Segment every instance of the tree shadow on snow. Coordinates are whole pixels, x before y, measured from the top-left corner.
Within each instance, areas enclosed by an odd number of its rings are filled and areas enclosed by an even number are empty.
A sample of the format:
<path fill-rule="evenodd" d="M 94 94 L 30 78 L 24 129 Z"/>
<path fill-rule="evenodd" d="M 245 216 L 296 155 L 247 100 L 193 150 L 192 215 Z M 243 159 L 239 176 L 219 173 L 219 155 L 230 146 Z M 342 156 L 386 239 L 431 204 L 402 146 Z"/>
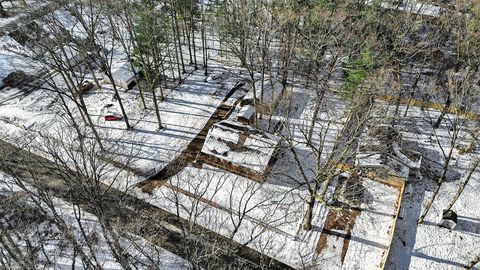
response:
<path fill-rule="evenodd" d="M 480 234 L 480 220 L 472 218 L 473 219 L 466 217 L 458 216 L 458 221 L 456 226 L 455 226 L 453 230 L 455 231 L 464 232 L 475 234 Z"/>
<path fill-rule="evenodd" d="M 420 170 L 425 179 L 432 179 L 437 182 L 440 177 L 443 169 L 444 163 L 444 157 L 439 153 L 437 151 L 420 146 L 418 146 L 416 151 L 420 152 L 423 156 L 422 163 Z M 446 174 L 444 182 L 451 182 L 459 180 L 461 177 L 461 173 L 456 169 L 455 164 L 456 160 L 452 159 Z M 431 192 L 433 190 L 427 189 Z M 435 185 L 430 185 L 433 186 L 435 189 Z"/>

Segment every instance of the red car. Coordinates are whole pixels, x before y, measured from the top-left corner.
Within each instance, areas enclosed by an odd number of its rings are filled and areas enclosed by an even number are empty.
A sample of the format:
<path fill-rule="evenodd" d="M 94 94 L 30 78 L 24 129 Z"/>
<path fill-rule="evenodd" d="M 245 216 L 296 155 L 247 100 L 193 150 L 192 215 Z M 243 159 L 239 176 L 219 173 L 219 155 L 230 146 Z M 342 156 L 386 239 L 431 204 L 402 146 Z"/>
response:
<path fill-rule="evenodd" d="M 122 119 L 122 117 L 120 116 L 111 115 L 107 115 L 104 117 L 105 121 L 118 121 Z"/>

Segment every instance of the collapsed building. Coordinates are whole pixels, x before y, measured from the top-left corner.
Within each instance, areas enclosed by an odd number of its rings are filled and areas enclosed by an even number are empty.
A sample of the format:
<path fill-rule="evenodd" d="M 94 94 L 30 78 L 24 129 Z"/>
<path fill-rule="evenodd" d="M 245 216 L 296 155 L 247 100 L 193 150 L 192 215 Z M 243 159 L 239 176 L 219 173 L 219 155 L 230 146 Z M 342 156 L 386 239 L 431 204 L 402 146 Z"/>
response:
<path fill-rule="evenodd" d="M 356 160 L 356 167 L 362 168 L 362 171 L 370 171 L 382 169 L 400 178 L 407 180 L 414 177 L 421 178 L 420 169 L 422 158 L 421 154 L 415 151 L 403 147 L 402 135 L 390 126 L 384 125 L 379 126 L 371 127 L 361 137 Z"/>
<path fill-rule="evenodd" d="M 213 125 L 209 131 L 202 149 L 196 160 L 209 164 L 248 178 L 260 182 L 264 181 L 271 170 L 273 165 L 277 160 L 280 138 L 274 135 L 259 130 L 253 127 L 235 121 L 227 120 L 223 120 Z"/>

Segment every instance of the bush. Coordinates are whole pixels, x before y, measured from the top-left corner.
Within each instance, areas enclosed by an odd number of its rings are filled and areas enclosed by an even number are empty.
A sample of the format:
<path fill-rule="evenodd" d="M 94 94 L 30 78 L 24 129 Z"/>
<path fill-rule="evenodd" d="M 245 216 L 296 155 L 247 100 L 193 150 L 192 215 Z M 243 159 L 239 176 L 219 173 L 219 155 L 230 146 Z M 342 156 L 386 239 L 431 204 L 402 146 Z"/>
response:
<path fill-rule="evenodd" d="M 351 99 L 354 95 L 357 88 L 363 83 L 370 73 L 374 65 L 374 59 L 369 49 L 364 49 L 360 52 L 360 56 L 356 59 L 347 63 L 346 72 L 347 74 L 345 86 L 343 93 L 343 97 L 347 99 Z"/>

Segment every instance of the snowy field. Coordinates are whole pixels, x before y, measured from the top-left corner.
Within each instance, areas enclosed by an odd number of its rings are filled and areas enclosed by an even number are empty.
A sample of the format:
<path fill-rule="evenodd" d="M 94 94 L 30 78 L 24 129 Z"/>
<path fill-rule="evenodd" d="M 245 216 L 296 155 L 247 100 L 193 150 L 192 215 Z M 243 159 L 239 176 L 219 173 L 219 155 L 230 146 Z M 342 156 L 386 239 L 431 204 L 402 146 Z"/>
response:
<path fill-rule="evenodd" d="M 422 3 L 418 1 L 412 0 L 404 0 L 402 1 L 397 1 L 393 3 L 389 3 L 388 1 L 380 1 L 380 7 L 387 9 L 392 9 L 400 11 L 427 16 L 437 17 L 441 15 L 445 11 L 441 7 L 433 4 Z M 367 0 L 365 2 L 368 6 L 378 1 L 372 0 Z"/>
<path fill-rule="evenodd" d="M 2 5 L 8 16 L 6 17 L 0 17 L 0 30 L 9 24 L 13 23 L 21 18 L 26 15 L 25 9 L 28 12 L 32 11 L 44 6 L 50 2 L 49 0 L 13 0 L 11 1 L 2 1 Z M 2 30 L 8 30 L 7 28 Z M 26 3 L 26 8 L 24 7 Z"/>
<path fill-rule="evenodd" d="M 180 200 L 184 206 L 181 216 L 188 219 L 194 216 L 197 223 L 295 267 L 306 265 L 326 265 L 356 269 L 358 260 L 353 260 L 359 253 L 367 254 L 372 264 L 361 264 L 367 269 L 380 268 L 387 251 L 399 191 L 373 181 L 364 181 L 367 191 L 375 194 L 376 200 L 367 203 L 367 210 L 360 213 L 353 228 L 346 253 L 339 246 L 347 236 L 338 231 L 326 237 L 327 242 L 319 255 L 315 252 L 323 231 L 323 226 L 329 210 L 320 206 L 315 208 L 314 229 L 306 234 L 301 229 L 305 204 L 306 192 L 291 182 L 292 172 L 296 171 L 291 162 L 292 157 L 286 154 L 277 163 L 265 184 L 261 185 L 245 178 L 208 166 L 201 169 L 189 166 L 171 179 L 169 184 L 163 186 L 150 195 L 137 190 L 136 195 L 161 208 L 177 213 L 176 201 Z M 129 165 L 142 172 L 150 174 L 160 170 L 180 154 L 204 126 L 229 91 L 238 80 L 238 70 L 233 72 L 217 66 L 212 66 L 212 74 L 228 74 L 224 83 L 206 83 L 201 70 L 194 72 L 186 78 L 185 83 L 166 94 L 166 99 L 160 103 L 160 112 L 165 129 L 157 131 L 155 112 L 151 109 L 145 111 L 140 109 L 139 94 L 136 89 L 120 92 L 134 131 L 125 130 L 124 122 L 104 122 L 103 117 L 105 105 L 112 103 L 112 90 L 107 83 L 100 91 L 84 94 L 85 100 L 96 125 L 108 147 L 125 156 L 130 155 Z M 1 92 L 4 103 L 0 107 L 2 138 L 8 140 L 14 138 L 33 138 L 37 132 L 54 132 L 61 127 L 55 107 L 56 95 L 46 90 L 38 90 L 28 95 L 24 95 L 16 89 Z M 314 110 L 314 103 L 301 87 L 292 90 L 292 118 L 288 119 L 296 147 L 302 154 L 304 166 L 311 166 L 315 161 L 310 149 L 305 143 L 305 134 Z M 324 155 L 328 154 L 342 125 L 338 120 L 343 116 L 344 103 L 336 96 L 327 94 L 328 101 L 319 114 L 319 121 L 313 136 L 321 136 L 325 131 L 327 137 Z M 114 186 L 123 190 L 128 190 L 146 177 L 123 171 Z M 226 103 L 233 104 L 239 96 L 233 95 Z M 278 121 L 285 120 L 281 113 L 273 119 Z M 202 201 L 191 199 L 202 193 Z M 125 161 L 117 155 L 116 160 Z"/>
<path fill-rule="evenodd" d="M 107 156 L 111 159 L 127 165 L 133 169 L 138 174 L 128 176 L 128 180 L 116 184 L 122 187 L 130 187 L 159 171 L 181 154 L 186 147 L 198 134 L 236 83 L 242 80 L 237 71 L 228 70 L 211 61 L 210 66 L 210 75 L 220 75 L 226 80 L 221 83 L 217 82 L 207 82 L 202 70 L 192 71 L 180 86 L 173 91 L 166 92 L 165 100 L 159 103 L 159 111 L 164 129 L 158 130 L 157 118 L 151 101 L 147 103 L 148 109 L 143 109 L 141 105 L 138 88 L 127 91 L 120 89 L 120 94 L 131 125 L 134 130 L 126 130 L 124 121 L 108 122 L 104 120 L 107 110 L 112 111 L 117 115 L 121 115 L 118 103 L 113 99 L 114 93 L 111 85 L 105 83 L 100 91 L 92 91 L 84 94 L 85 102 L 94 123 L 108 150 Z M 36 139 L 38 133 L 58 135 L 58 131 L 65 128 L 64 121 L 60 120 L 66 116 L 58 113 L 63 111 L 58 105 L 59 99 L 56 93 L 46 89 L 40 89 L 28 92 L 17 88 L 6 88 L 0 92 L 0 122 L 1 138 L 11 142 L 15 138 L 23 138 L 23 140 L 12 143 L 21 144 L 36 140 L 38 144 L 37 147 L 41 147 L 41 142 Z M 53 81 L 60 89 L 64 84 L 60 76 L 54 76 Z M 232 95 L 230 102 L 234 102 L 240 96 Z M 151 100 L 151 94 L 145 92 L 145 99 Z M 77 110 L 75 116 L 81 121 Z M 71 109 L 76 106 L 70 102 Z M 157 97 L 161 93 L 157 88 Z M 97 73 L 98 79 L 103 75 Z M 108 103 L 114 105 L 107 108 Z"/>
<path fill-rule="evenodd" d="M 142 107 L 138 85 L 130 90 L 120 88 L 119 93 L 126 111 L 132 130 L 126 130 L 124 121 L 105 121 L 104 116 L 110 114 L 121 115 L 119 104 L 114 98 L 114 92 L 110 84 L 103 82 L 101 90 L 86 92 L 84 96 L 85 103 L 100 136 L 104 142 L 106 151 L 103 155 L 110 160 L 116 162 L 115 166 L 127 166 L 129 172 L 122 172 L 123 177 L 116 177 L 115 187 L 127 190 L 134 185 L 161 170 L 184 151 L 187 146 L 199 133 L 236 83 L 244 80 L 244 75 L 240 75 L 241 69 L 234 69 L 212 59 L 209 62 L 209 76 L 216 76 L 222 79 L 208 82 L 203 70 L 195 70 L 187 65 L 183 83 L 174 89 L 155 89 L 158 100 L 162 95 L 166 98 L 158 103 L 163 129 L 158 131 L 158 123 L 152 100 L 152 93 L 144 92 L 147 108 Z M 38 138 L 40 134 L 53 136 L 60 140 L 68 140 L 75 134 L 67 131 L 72 128 L 67 127 L 65 109 L 61 108 L 58 94 L 51 90 L 50 84 L 54 84 L 57 88 L 66 90 L 67 86 L 60 75 L 52 72 L 53 76 L 49 83 L 44 85 L 42 89 L 23 89 L 7 87 L 0 91 L 0 138 L 17 145 L 30 144 L 34 148 L 41 149 L 45 147 Z M 15 70 L 22 70 L 30 74 L 38 74 L 39 68 L 34 62 L 9 49 L 3 49 L 0 45 L 0 64 L 6 67 L 0 70 L 0 80 Z M 83 32 L 69 15 L 62 11 L 58 10 L 53 14 L 73 35 L 82 36 Z M 126 55 L 120 44 L 104 44 L 112 47 L 113 63 L 126 61 Z M 66 98 L 68 104 L 78 122 L 83 125 L 80 114 L 74 102 Z M 7 36 L 3 36 L 0 44 L 12 44 L 21 50 L 25 49 Z M 92 81 L 93 75 L 79 68 L 78 75 Z M 232 105 L 241 95 L 234 93 L 225 103 Z M 105 75 L 97 72 L 96 76 L 99 81 L 105 81 Z M 214 58 L 218 52 L 212 50 L 209 55 Z M 184 59 L 188 58 L 188 51 L 184 48 Z M 197 54 L 197 62 L 202 62 L 201 54 Z M 167 69 L 166 76 L 173 77 L 171 72 Z M 108 39 L 108 33 L 104 33 L 102 37 Z M 117 175 L 112 170 L 112 176 Z"/>
<path fill-rule="evenodd" d="M 145 111 L 140 106 L 139 94 L 135 91 L 122 92 L 125 109 L 128 113 L 133 130 L 126 130 L 124 121 L 110 122 L 104 121 L 105 105 L 112 104 L 113 91 L 107 84 L 100 92 L 85 96 L 87 107 L 92 108 L 92 117 L 99 130 L 105 135 L 106 147 L 112 149 L 111 157 L 116 160 L 132 167 L 141 172 L 146 176 L 150 176 L 161 170 L 174 159 L 179 156 L 205 125 L 227 94 L 237 81 L 233 76 L 224 85 L 206 82 L 202 69 L 191 73 L 180 86 L 167 94 L 165 100 L 159 103 L 159 111 L 164 129 L 157 131 L 157 119 L 153 104 L 148 104 L 149 108 Z M 213 65 L 210 69 L 211 74 L 228 74 L 228 70 Z M 114 110 L 118 115 L 121 111 L 116 104 Z M 151 101 L 151 95 L 146 94 L 146 99 Z"/>

